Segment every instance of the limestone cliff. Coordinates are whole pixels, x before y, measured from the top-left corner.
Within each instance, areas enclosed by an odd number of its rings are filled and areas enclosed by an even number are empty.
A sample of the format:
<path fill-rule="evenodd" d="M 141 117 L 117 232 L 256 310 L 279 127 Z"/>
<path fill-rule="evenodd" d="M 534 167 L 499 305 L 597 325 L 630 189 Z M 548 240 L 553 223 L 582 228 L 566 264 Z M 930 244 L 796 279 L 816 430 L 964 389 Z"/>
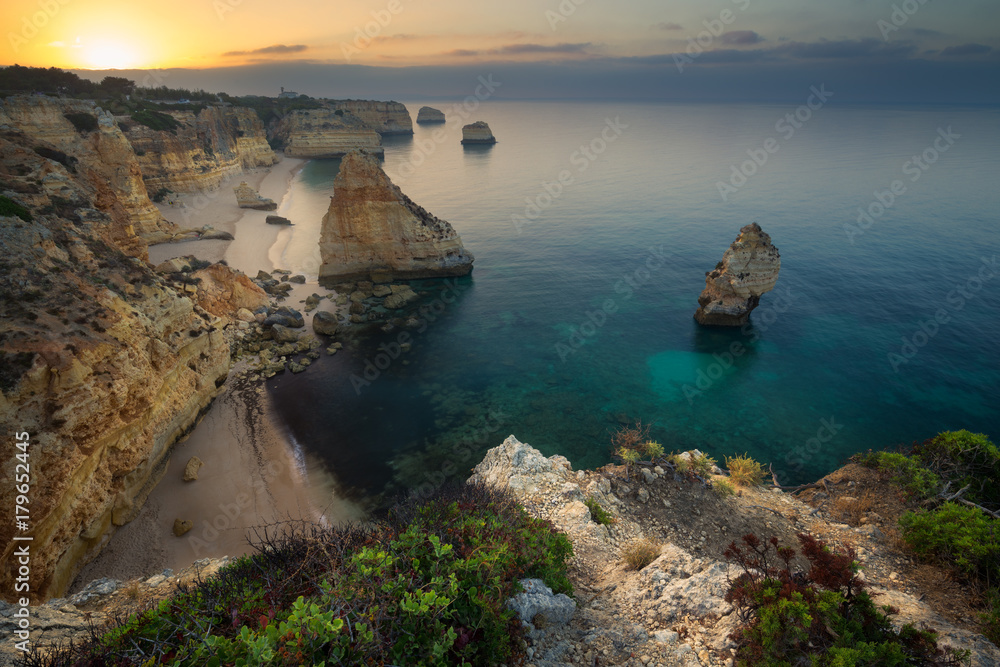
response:
<path fill-rule="evenodd" d="M 764 232 L 756 222 L 742 228 L 737 238 L 725 252 L 722 260 L 713 271 L 706 273 L 706 286 L 698 300 L 699 306 L 694 318 L 703 325 L 738 326 L 745 324 L 752 310 L 757 307 L 761 295 L 773 289 L 777 280 L 780 267 L 780 255 L 778 250 L 771 242 L 769 235 Z"/>
<path fill-rule="evenodd" d="M 424 106 L 419 109 L 416 120 L 417 124 L 423 124 L 446 123 L 446 118 L 444 113 L 437 109 L 428 106 Z"/>
<path fill-rule="evenodd" d="M 81 102 L 19 102 L 23 108 L 35 108 L 29 119 L 13 113 L 32 136 L 10 130 L 0 134 L 0 187 L 4 196 L 24 207 L 20 217 L 0 217 L 0 427 L 5 433 L 26 432 L 30 437 L 30 520 L 26 535 L 31 535 L 31 596 L 35 599 L 62 593 L 82 563 L 99 549 L 113 528 L 131 520 L 155 483 L 170 446 L 191 427 L 216 394 L 229 369 L 230 353 L 218 319 L 187 297 L 186 287 L 157 276 L 144 261 L 123 254 L 114 245 L 128 238 L 128 204 L 136 205 L 136 192 L 145 192 L 140 179 L 131 177 L 132 161 L 119 160 L 128 144 L 105 114 L 100 129 L 73 139 L 62 128 L 64 109 L 94 110 Z M 0 524 L 0 591 L 11 596 L 16 569 L 14 523 Z M 15 449 L 6 444 L 0 452 L 0 503 L 14 508 Z M 40 156 L 36 150 L 55 155 L 55 149 L 38 138 L 42 134 L 79 156 L 75 172 L 57 160 Z M 98 157 L 107 157 L 109 171 L 99 171 Z M 123 190 L 98 181 L 103 173 Z M 5 104 L 6 123 L 12 111 Z"/>
<path fill-rule="evenodd" d="M 278 160 L 267 142 L 265 129 L 257 114 L 251 109 L 240 107 L 208 107 L 198 113 L 173 111 L 168 113 L 181 124 L 174 132 L 153 130 L 124 116 L 117 119 L 134 149 L 147 189 L 154 193 L 163 188 L 176 192 L 194 192 L 214 189 L 225 179 L 249 169 L 271 166 Z"/>
<path fill-rule="evenodd" d="M 244 181 L 234 188 L 237 204 L 241 208 L 271 211 L 277 209 L 277 203 L 270 199 L 262 197 L 254 188 Z"/>
<path fill-rule="evenodd" d="M 353 150 L 363 150 L 373 155 L 382 156 L 381 136 L 364 121 L 354 114 L 325 108 L 293 111 L 278 121 L 272 132 L 272 139 L 284 146 L 285 156 L 301 158 L 335 158 L 342 157 Z"/>
<path fill-rule="evenodd" d="M 465 145 L 489 145 L 498 143 L 487 123 L 483 121 L 477 121 L 462 127 L 463 137 L 461 143 Z"/>
<path fill-rule="evenodd" d="M 153 237 L 174 231 L 176 227 L 164 218 L 150 200 L 139 164 L 129 142 L 112 116 L 90 101 L 56 98 L 44 96 L 14 96 L 4 99 L 0 105 L 0 128 L 16 129 L 36 141 L 49 144 L 63 154 L 72 171 L 76 172 L 99 191 L 93 202 L 97 209 L 108 213 L 111 202 L 122 205 L 137 235 L 141 237 Z M 88 117 L 98 122 L 95 130 L 78 130 L 66 115 L 80 114 L 80 118 Z M 138 256 L 145 250 L 134 249 L 132 253 Z"/>
<path fill-rule="evenodd" d="M 466 275 L 472 270 L 473 256 L 465 250 L 458 235 L 449 223 L 435 217 L 409 199 L 393 184 L 374 158 L 355 151 L 344 158 L 334 184 L 334 195 L 322 223 L 320 246 L 322 262 L 319 272 L 320 281 L 329 284 L 351 278 L 367 277 L 374 273 L 389 274 L 394 279 L 404 279 Z"/>
<path fill-rule="evenodd" d="M 387 102 L 364 100 L 330 100 L 329 105 L 336 110 L 341 110 L 360 119 L 370 128 L 382 135 L 413 135 L 412 121 L 406 108 L 403 104 L 391 101 Z"/>

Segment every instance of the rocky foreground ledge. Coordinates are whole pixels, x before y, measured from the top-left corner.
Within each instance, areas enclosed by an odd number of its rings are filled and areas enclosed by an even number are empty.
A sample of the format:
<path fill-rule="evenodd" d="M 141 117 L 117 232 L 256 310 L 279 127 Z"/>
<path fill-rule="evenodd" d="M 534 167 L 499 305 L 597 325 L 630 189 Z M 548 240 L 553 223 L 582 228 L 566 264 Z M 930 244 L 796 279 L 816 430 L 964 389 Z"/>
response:
<path fill-rule="evenodd" d="M 721 557 L 724 546 L 748 533 L 777 538 L 784 544 L 795 544 L 796 533 L 810 533 L 834 546 L 854 544 L 865 568 L 863 573 L 877 602 L 898 608 L 894 622 L 929 626 L 939 632 L 939 644 L 972 650 L 971 667 L 1000 665 L 1000 650 L 978 634 L 949 623 L 920 598 L 903 573 L 907 565 L 891 553 L 884 534 L 874 522 L 854 528 L 823 518 L 826 513 L 778 490 L 744 489 L 741 496 L 721 498 L 707 486 L 658 467 L 638 467 L 629 476 L 623 466 L 574 471 L 565 456 L 544 457 L 538 450 L 510 435 L 500 446 L 490 449 L 469 480 L 509 489 L 532 515 L 549 520 L 571 539 L 575 554 L 569 572 L 576 599 L 554 594 L 538 580 L 525 580 L 525 591 L 509 602 L 527 626 L 528 667 L 619 665 L 633 667 L 713 667 L 733 664 L 734 645 L 728 636 L 739 624 L 735 611 L 724 599 L 733 570 Z M 147 605 L 216 572 L 229 559 L 201 560 L 179 573 L 167 571 L 127 583 L 108 579 L 94 581 L 74 596 L 32 608 L 32 640 L 37 646 L 88 638 L 90 625 Z M 639 571 L 626 569 L 622 553 L 641 538 L 660 544 L 660 556 Z M 11 664 L 15 653 L 10 638 L 16 626 L 15 607 L 0 602 L 0 664 Z M 593 498 L 615 518 L 611 525 L 596 524 L 583 501 Z M 837 474 L 829 476 L 827 489 L 833 497 L 853 484 Z"/>

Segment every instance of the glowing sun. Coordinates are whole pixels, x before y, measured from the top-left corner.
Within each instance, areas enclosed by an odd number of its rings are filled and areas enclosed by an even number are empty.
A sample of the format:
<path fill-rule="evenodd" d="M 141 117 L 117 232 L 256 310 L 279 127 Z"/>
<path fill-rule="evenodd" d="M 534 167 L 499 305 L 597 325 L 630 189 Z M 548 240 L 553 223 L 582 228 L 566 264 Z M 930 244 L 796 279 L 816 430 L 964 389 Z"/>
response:
<path fill-rule="evenodd" d="M 86 67 L 90 69 L 128 69 L 135 68 L 141 65 L 141 58 L 133 48 L 120 42 L 105 40 L 94 40 L 89 44 L 85 45 L 82 50 L 81 59 Z"/>

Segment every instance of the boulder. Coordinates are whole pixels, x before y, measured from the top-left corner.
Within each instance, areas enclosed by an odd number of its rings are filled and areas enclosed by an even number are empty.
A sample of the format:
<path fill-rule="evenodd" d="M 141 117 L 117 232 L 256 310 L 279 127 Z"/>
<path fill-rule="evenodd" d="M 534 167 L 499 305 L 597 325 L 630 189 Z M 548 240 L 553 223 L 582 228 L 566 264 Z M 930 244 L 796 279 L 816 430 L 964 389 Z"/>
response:
<path fill-rule="evenodd" d="M 156 266 L 154 270 L 158 273 L 164 274 L 185 272 L 191 270 L 191 264 L 196 259 L 192 256 L 183 256 L 169 259 L 162 262 Z"/>
<path fill-rule="evenodd" d="M 273 215 L 268 215 L 265 219 L 266 224 L 277 225 L 292 225 L 292 222 L 287 218 L 281 216 Z"/>
<path fill-rule="evenodd" d="M 293 329 L 286 327 L 280 324 L 273 324 L 271 327 L 272 336 L 275 341 L 281 343 L 293 343 L 298 341 L 299 333 Z"/>
<path fill-rule="evenodd" d="M 174 535 L 178 537 L 181 537 L 192 529 L 194 525 L 191 520 L 182 520 L 178 518 L 174 522 L 172 530 Z"/>
<path fill-rule="evenodd" d="M 395 309 L 399 309 L 420 298 L 408 285 L 398 286 L 394 285 L 391 293 L 385 298 L 384 302 L 385 308 Z M 395 289 L 400 286 L 402 289 Z"/>
<path fill-rule="evenodd" d="M 288 278 L 288 282 L 299 284 L 304 284 L 306 281 L 304 275 L 299 274 L 293 275 Z"/>
<path fill-rule="evenodd" d="M 240 185 L 234 188 L 238 206 L 242 208 L 261 210 L 276 210 L 277 205 L 273 200 L 261 197 L 255 189 L 245 182 L 241 182 Z"/>
<path fill-rule="evenodd" d="M 713 326 L 741 326 L 746 323 L 752 310 L 758 306 L 761 295 L 774 289 L 780 268 L 780 254 L 768 235 L 755 222 L 742 228 L 739 234 L 714 270 L 706 274 L 706 286 L 698 300 L 699 306 L 694 316 L 699 324 Z"/>
<path fill-rule="evenodd" d="M 188 482 L 198 480 L 198 471 L 203 466 L 203 462 L 196 456 L 190 458 L 185 467 L 183 473 L 183 481 Z"/>
<path fill-rule="evenodd" d="M 266 318 L 263 323 L 265 328 L 277 324 L 291 328 L 300 328 L 304 326 L 304 318 L 300 312 L 288 307 L 284 306 L 277 309 Z"/>
<path fill-rule="evenodd" d="M 336 334 L 339 327 L 339 323 L 337 318 L 334 314 L 324 311 L 318 311 L 313 317 L 312 327 L 315 333 L 328 336 L 332 336 Z"/>
<path fill-rule="evenodd" d="M 576 602 L 564 594 L 554 595 L 551 589 L 540 579 L 526 579 L 520 581 L 524 591 L 512 598 L 507 603 L 508 607 L 516 613 L 522 622 L 532 624 L 540 629 L 564 625 L 570 621 L 576 609 Z"/>

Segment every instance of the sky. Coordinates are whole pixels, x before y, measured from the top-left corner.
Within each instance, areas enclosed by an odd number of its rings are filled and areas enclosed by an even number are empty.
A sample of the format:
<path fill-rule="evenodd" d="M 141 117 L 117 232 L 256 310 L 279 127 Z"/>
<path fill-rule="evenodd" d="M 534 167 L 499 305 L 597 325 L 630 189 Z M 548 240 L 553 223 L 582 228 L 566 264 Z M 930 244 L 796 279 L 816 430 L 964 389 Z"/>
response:
<path fill-rule="evenodd" d="M 0 24 L 5 28 L 0 63 L 95 71 L 87 75 L 99 79 L 105 69 L 120 69 L 145 84 L 225 90 L 234 94 L 276 94 L 278 85 L 316 96 L 459 96 L 473 92 L 479 76 L 494 75 L 506 97 L 703 99 L 708 100 L 786 99 L 822 83 L 841 88 L 841 101 L 1000 104 L 1000 3 L 995 0 L 559 0 L 175 0 L 164 2 L 104 0 L 5 0 L 0 9 Z"/>

